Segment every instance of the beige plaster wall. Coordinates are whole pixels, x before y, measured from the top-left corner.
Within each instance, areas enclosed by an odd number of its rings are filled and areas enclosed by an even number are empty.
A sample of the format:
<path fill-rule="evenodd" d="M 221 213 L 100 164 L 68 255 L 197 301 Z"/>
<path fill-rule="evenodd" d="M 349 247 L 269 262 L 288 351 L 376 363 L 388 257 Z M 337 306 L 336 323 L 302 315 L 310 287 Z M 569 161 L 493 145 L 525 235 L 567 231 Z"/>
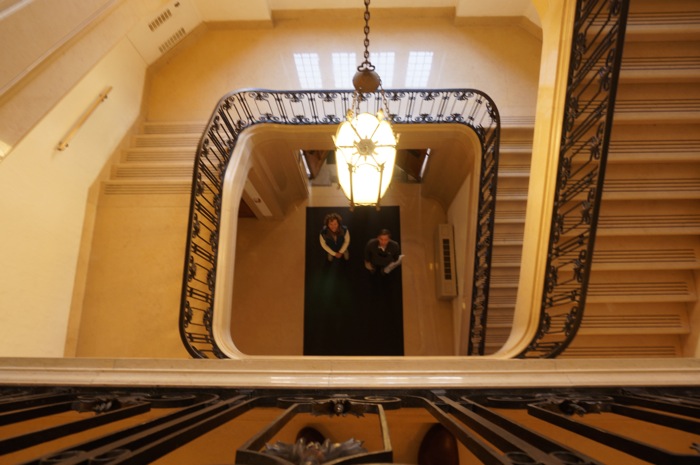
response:
<path fill-rule="evenodd" d="M 141 19 L 166 2 L 166 0 L 63 0 L 59 2 L 51 0 L 37 0 L 24 3 L 16 10 L 4 10 L 0 16 L 0 41 L 3 45 L 0 55 L 0 61 L 9 73 L 0 80 L 0 158 L 9 157 L 16 145 L 36 127 L 61 100 L 70 91 L 110 52 Z"/>
<path fill-rule="evenodd" d="M 127 41 L 122 41 L 84 78 L 54 108 L 0 165 L 0 208 L 3 217 L 0 238 L 0 356 L 63 356 L 66 333 L 78 263 L 84 222 L 88 205 L 88 189 L 139 114 L 145 76 L 145 63 Z M 57 151 L 57 144 L 107 86 L 113 87 L 108 99 L 99 106 L 64 151 Z"/>
<path fill-rule="evenodd" d="M 204 25 L 197 40 L 185 45 L 174 55 L 158 65 L 149 89 L 147 118 L 155 121 L 207 120 L 219 100 L 225 93 L 244 88 L 287 90 L 301 89 L 294 61 L 294 53 L 318 53 L 322 77 L 322 89 L 335 89 L 330 55 L 335 52 L 354 52 L 359 61 L 362 56 L 362 18 L 328 11 L 312 12 L 302 18 L 284 18 L 276 20 L 273 28 L 234 28 Z M 520 27 L 500 25 L 459 27 L 455 26 L 453 17 L 443 16 L 420 18 L 379 16 L 372 19 L 371 52 L 396 52 L 396 63 L 393 83 L 386 88 L 404 88 L 408 52 L 413 51 L 433 51 L 433 61 L 426 88 L 475 88 L 483 91 L 493 98 L 503 116 L 532 116 L 536 102 L 541 42 Z"/>

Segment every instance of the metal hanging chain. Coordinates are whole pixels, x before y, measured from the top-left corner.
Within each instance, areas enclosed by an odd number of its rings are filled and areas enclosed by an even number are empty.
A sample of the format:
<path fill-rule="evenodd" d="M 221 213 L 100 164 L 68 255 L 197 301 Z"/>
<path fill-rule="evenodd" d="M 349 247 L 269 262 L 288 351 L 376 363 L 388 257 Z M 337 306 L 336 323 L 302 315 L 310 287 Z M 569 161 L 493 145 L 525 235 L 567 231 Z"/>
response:
<path fill-rule="evenodd" d="M 369 52 L 369 48 L 370 42 L 369 38 L 370 28 L 369 26 L 370 14 L 369 10 L 370 0 L 364 0 L 365 9 L 364 18 L 365 22 L 364 33 L 365 34 L 364 45 L 365 49 L 364 54 L 364 61 L 358 66 L 357 70 L 360 71 L 365 69 L 374 70 L 375 68 L 369 60 L 370 53 Z"/>

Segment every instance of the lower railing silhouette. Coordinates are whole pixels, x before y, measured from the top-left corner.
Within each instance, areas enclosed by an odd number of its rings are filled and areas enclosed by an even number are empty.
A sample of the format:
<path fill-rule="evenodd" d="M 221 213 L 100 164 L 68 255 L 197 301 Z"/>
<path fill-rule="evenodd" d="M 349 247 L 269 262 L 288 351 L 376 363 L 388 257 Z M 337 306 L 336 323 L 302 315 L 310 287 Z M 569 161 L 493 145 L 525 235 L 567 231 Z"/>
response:
<path fill-rule="evenodd" d="M 570 62 L 554 204 L 552 216 L 545 282 L 543 293 L 539 327 L 536 337 L 519 356 L 523 358 L 553 358 L 562 353 L 574 339 L 583 318 L 598 220 L 624 40 L 629 0 L 579 0 L 577 4 Z"/>
<path fill-rule="evenodd" d="M 585 388 L 517 389 L 512 388 L 354 390 L 344 389 L 280 389 L 220 387 L 171 388 L 139 384 L 132 386 L 107 387 L 85 386 L 6 386 L 0 389 L 4 433 L 0 440 L 0 458 L 4 463 L 45 464 L 74 464 L 227 463 L 258 465 L 292 465 L 301 463 L 368 464 L 415 463 L 417 451 L 420 463 L 538 464 L 545 465 L 592 465 L 638 463 L 686 465 L 698 463 L 697 429 L 700 412 L 700 387 Z M 424 421 L 401 420 L 418 416 Z M 406 451 L 416 441 L 421 446 Z M 641 431 L 657 433 L 632 434 Z"/>
<path fill-rule="evenodd" d="M 183 342 L 189 353 L 196 358 L 228 358 L 220 348 L 213 335 L 214 310 L 220 218 L 224 175 L 238 138 L 245 129 L 261 124 L 304 125 L 338 125 L 343 119 L 352 102 L 353 91 L 290 91 L 244 90 L 230 93 L 221 99 L 206 127 L 197 149 L 194 168 L 180 316 L 180 331 Z M 480 91 L 471 89 L 441 89 L 437 90 L 395 90 L 385 91 L 391 117 L 395 124 L 461 124 L 473 129 L 481 144 L 480 183 L 476 237 L 471 315 L 470 353 L 483 354 L 489 291 L 499 153 L 500 119 L 496 106 L 490 97 Z M 361 101 L 361 111 L 375 112 L 382 106 L 382 96 L 378 94 L 363 94 Z"/>

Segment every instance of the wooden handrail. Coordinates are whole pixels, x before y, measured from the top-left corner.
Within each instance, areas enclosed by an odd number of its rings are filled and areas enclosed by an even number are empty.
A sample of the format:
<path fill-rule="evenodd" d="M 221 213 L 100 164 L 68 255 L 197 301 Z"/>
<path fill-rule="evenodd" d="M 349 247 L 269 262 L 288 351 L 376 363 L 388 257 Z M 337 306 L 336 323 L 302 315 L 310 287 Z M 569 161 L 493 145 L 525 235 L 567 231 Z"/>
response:
<path fill-rule="evenodd" d="M 72 139 L 95 110 L 108 96 L 109 93 L 112 89 L 112 85 L 106 88 L 76 122 L 71 128 L 67 134 L 59 143 L 57 147 L 59 151 L 65 150 L 69 145 L 69 144 Z"/>

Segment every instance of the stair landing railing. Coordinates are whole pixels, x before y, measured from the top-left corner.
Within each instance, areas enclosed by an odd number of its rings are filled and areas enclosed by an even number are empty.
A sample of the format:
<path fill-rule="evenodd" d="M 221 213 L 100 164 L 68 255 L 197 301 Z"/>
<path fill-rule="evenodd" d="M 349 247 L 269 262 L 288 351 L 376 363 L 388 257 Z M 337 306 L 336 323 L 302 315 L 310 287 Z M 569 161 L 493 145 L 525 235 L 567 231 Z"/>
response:
<path fill-rule="evenodd" d="M 538 331 L 528 347 L 519 354 L 519 358 L 553 358 L 559 355 L 572 343 L 582 322 L 585 306 L 604 181 L 629 5 L 629 0 L 579 0 L 576 7 L 573 38 L 566 93 L 566 106 L 564 114 L 554 204 L 552 215 L 545 281 L 542 298 Z"/>
<path fill-rule="evenodd" d="M 307 125 L 339 125 L 352 102 L 352 91 L 289 91 L 244 90 L 229 93 L 221 99 L 206 127 L 197 149 L 194 168 L 180 312 L 180 334 L 185 347 L 193 358 L 229 358 L 218 345 L 213 332 L 220 221 L 224 176 L 238 138 L 244 130 L 258 124 Z M 391 116 L 395 124 L 462 124 L 474 130 L 481 144 L 480 182 L 475 252 L 471 315 L 470 352 L 483 353 L 486 324 L 495 210 L 500 132 L 500 117 L 494 101 L 481 91 L 470 89 L 440 89 L 436 90 L 385 90 Z M 382 105 L 381 94 L 363 94 L 360 111 L 376 112 Z"/>

